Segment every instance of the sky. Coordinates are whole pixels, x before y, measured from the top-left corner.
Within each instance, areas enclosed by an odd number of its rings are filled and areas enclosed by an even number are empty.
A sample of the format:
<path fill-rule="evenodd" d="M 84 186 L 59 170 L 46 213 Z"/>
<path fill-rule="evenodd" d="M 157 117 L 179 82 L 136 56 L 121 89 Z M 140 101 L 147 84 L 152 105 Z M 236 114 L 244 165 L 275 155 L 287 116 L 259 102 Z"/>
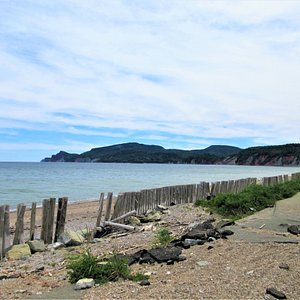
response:
<path fill-rule="evenodd" d="M 61 150 L 76 153 L 81 153 L 95 147 L 130 142 L 161 145 L 167 148 L 202 149 L 212 145 L 231 145 L 243 148 L 254 146 L 300 143 L 300 1 L 277 0 L 254 1 L 155 0 L 21 0 L 0 0 L 0 161 L 38 161 Z"/>

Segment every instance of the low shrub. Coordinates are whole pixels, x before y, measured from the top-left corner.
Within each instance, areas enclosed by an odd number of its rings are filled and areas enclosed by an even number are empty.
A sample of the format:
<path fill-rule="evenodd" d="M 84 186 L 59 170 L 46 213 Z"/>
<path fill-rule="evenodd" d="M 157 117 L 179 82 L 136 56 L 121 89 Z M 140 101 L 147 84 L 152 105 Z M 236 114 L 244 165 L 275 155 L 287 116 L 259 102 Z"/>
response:
<path fill-rule="evenodd" d="M 300 191 L 300 180 L 294 180 L 283 183 L 271 186 L 253 185 L 248 186 L 244 191 L 235 194 L 233 193 L 219 194 L 215 197 L 210 200 L 197 200 L 195 203 L 196 206 L 201 206 L 209 208 L 210 211 L 218 213 L 224 216 L 236 219 L 250 214 L 254 211 L 258 211 L 270 205 L 274 205 L 277 200 L 288 198 L 294 195 Z"/>
<path fill-rule="evenodd" d="M 119 279 L 127 279 L 135 281 L 140 281 L 149 278 L 142 274 L 131 274 L 128 264 L 127 259 L 119 255 L 114 254 L 110 257 L 106 259 L 98 260 L 96 256 L 92 255 L 89 250 L 85 250 L 83 253 L 75 255 L 69 257 L 67 266 L 69 279 L 70 283 L 75 283 L 79 280 L 85 278 L 93 278 L 97 284 L 103 284 L 110 281 L 116 281 Z"/>
<path fill-rule="evenodd" d="M 155 234 L 154 240 L 153 243 L 153 248 L 164 248 L 168 246 L 174 239 L 174 238 L 171 233 L 168 229 L 163 227 L 164 228 L 160 228 Z"/>

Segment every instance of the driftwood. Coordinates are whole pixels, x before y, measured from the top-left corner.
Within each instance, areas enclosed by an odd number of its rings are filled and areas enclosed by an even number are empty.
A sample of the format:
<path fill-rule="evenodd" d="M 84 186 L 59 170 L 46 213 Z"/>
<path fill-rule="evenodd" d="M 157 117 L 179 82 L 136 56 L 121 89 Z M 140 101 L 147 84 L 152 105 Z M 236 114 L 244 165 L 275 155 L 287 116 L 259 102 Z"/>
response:
<path fill-rule="evenodd" d="M 132 210 L 134 211 L 131 211 L 116 218 L 110 221 L 112 222 L 116 222 L 121 220 L 125 218 L 136 214 L 136 210 Z"/>
<path fill-rule="evenodd" d="M 108 226 L 115 227 L 119 229 L 123 229 L 131 231 L 134 231 L 135 229 L 135 227 L 134 226 L 126 225 L 118 223 L 116 223 L 109 221 L 105 221 L 104 224 L 104 226 Z M 99 228 L 95 228 L 97 229 L 101 229 L 101 227 Z"/>

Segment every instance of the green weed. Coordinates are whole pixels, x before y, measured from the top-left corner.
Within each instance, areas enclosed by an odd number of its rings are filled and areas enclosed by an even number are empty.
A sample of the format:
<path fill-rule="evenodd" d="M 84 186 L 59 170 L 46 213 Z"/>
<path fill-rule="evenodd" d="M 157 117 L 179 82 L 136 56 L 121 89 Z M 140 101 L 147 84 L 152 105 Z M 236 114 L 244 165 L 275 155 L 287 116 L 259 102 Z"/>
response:
<path fill-rule="evenodd" d="M 255 185 L 251 185 L 241 192 L 235 194 L 233 193 L 219 194 L 214 198 L 210 200 L 197 200 L 195 203 L 196 206 L 201 206 L 209 208 L 210 211 L 215 212 L 222 215 L 226 217 L 237 219 L 251 214 L 255 211 L 258 211 L 263 209 L 270 205 L 273 205 L 279 200 L 291 197 L 300 191 L 300 180 L 294 180 L 283 183 L 275 185 L 269 186 Z"/>

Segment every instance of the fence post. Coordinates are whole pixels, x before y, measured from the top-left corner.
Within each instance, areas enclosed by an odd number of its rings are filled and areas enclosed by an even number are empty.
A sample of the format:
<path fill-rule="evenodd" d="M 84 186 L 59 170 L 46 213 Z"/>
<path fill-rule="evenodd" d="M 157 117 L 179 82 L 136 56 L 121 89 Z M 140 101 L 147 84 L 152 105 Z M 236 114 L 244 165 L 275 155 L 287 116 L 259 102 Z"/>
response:
<path fill-rule="evenodd" d="M 99 227 L 101 223 L 102 214 L 103 210 L 104 197 L 104 193 L 101 193 L 100 196 L 99 203 L 99 207 L 98 214 L 96 222 L 96 227 Z M 117 201 L 115 206 L 117 205 L 118 201 Z"/>
<path fill-rule="evenodd" d="M 6 250 L 10 245 L 10 231 L 9 206 L 7 205 L 2 205 L 4 206 L 0 206 L 0 260 L 5 254 Z"/>
<path fill-rule="evenodd" d="M 58 204 L 56 222 L 56 226 L 54 238 L 54 242 L 56 242 L 59 236 L 64 232 L 66 216 L 67 211 L 68 197 L 63 197 L 58 199 Z"/>
<path fill-rule="evenodd" d="M 13 242 L 13 246 L 14 245 L 20 244 L 24 242 L 24 217 L 26 206 L 22 203 L 17 205 L 17 218 L 15 226 L 16 226 L 15 231 Z"/>
<path fill-rule="evenodd" d="M 106 202 L 107 207 L 106 208 L 105 221 L 108 221 L 110 217 L 111 210 L 112 204 L 112 197 L 113 193 L 109 192 L 107 196 L 107 204 Z"/>
<path fill-rule="evenodd" d="M 37 203 L 33 201 L 31 211 L 30 228 L 30 233 L 29 240 L 34 240 L 35 229 L 36 217 L 36 207 Z"/>

